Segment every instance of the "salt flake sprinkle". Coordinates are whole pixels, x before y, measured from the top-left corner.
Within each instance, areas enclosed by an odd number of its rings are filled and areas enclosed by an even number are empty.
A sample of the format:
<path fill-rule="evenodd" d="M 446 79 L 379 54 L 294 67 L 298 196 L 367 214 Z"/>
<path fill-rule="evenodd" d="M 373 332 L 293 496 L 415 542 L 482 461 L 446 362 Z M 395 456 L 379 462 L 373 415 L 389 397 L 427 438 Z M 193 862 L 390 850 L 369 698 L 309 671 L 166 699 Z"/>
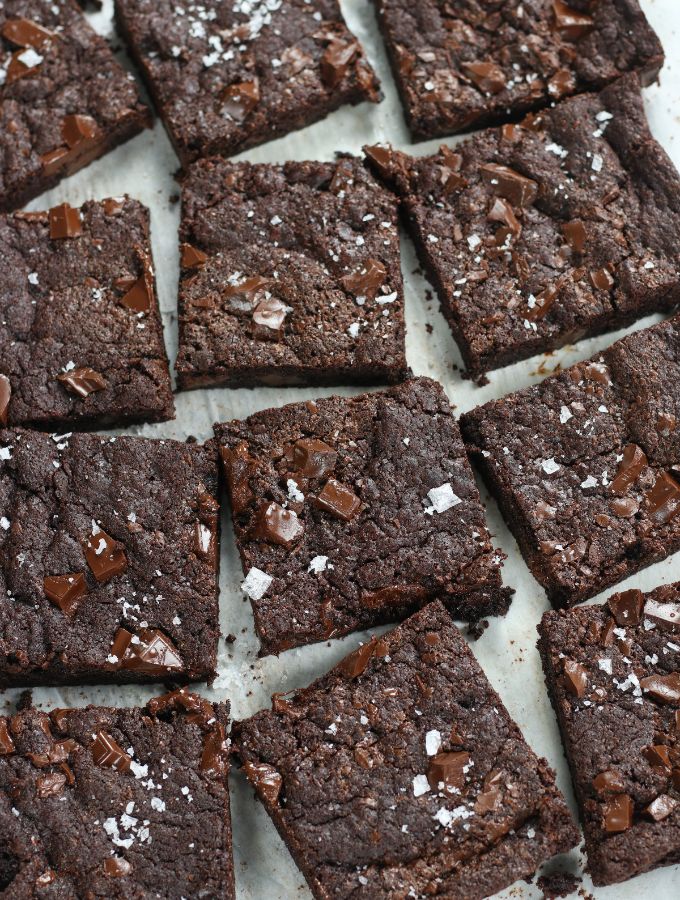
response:
<path fill-rule="evenodd" d="M 461 503 L 462 499 L 455 494 L 450 483 L 446 483 L 427 492 L 431 505 L 425 508 L 425 513 L 432 516 L 435 512 L 440 514 Z"/>
<path fill-rule="evenodd" d="M 271 576 L 256 567 L 252 567 L 249 571 L 241 586 L 242 591 L 252 600 L 259 600 L 265 595 L 273 580 Z"/>
<path fill-rule="evenodd" d="M 426 775 L 416 775 L 412 780 L 413 790 L 414 796 L 417 797 L 421 796 L 430 791 L 430 786 Z"/>
<path fill-rule="evenodd" d="M 428 756 L 435 756 L 441 748 L 442 744 L 441 734 L 438 730 L 434 729 L 427 732 L 425 736 L 425 742 L 426 752 Z"/>

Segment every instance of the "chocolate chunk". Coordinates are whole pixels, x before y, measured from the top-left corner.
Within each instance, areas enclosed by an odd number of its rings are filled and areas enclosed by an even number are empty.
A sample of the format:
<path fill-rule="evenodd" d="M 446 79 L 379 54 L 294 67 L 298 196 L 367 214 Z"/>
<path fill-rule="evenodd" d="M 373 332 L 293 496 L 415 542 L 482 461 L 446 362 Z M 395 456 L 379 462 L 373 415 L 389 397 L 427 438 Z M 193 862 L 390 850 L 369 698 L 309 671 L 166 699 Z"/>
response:
<path fill-rule="evenodd" d="M 270 765 L 263 763 L 246 762 L 243 767 L 244 772 L 251 784 L 256 788 L 257 792 L 271 804 L 276 804 L 282 787 L 282 778 L 279 772 Z"/>
<path fill-rule="evenodd" d="M 614 285 L 614 279 L 608 269 L 602 267 L 602 269 L 590 271 L 590 279 L 593 287 L 599 290 L 604 290 L 609 291 Z"/>
<path fill-rule="evenodd" d="M 588 677 L 586 669 L 580 663 L 565 659 L 563 673 L 563 682 L 566 690 L 571 694 L 579 698 L 584 697 L 588 683 Z"/>
<path fill-rule="evenodd" d="M 101 374 L 89 367 L 76 368 L 57 374 L 56 378 L 61 383 L 72 393 L 84 398 L 107 387 L 107 381 Z"/>
<path fill-rule="evenodd" d="M 663 472 L 657 478 L 654 486 L 646 495 L 650 516 L 657 524 L 662 525 L 668 524 L 675 516 L 680 508 L 680 485 L 669 473 Z"/>
<path fill-rule="evenodd" d="M 55 34 L 33 21 L 25 18 L 7 19 L 1 30 L 2 36 L 12 43 L 20 47 L 39 50 L 55 38 Z"/>
<path fill-rule="evenodd" d="M 657 823 L 665 819 L 674 812 L 678 805 L 678 801 L 666 794 L 662 794 L 649 804 L 644 810 L 644 814 Z"/>
<path fill-rule="evenodd" d="M 449 790 L 453 789 L 460 791 L 465 783 L 465 769 L 469 765 L 471 757 L 468 752 L 462 751 L 440 752 L 432 757 L 429 764 L 427 774 L 428 782 L 433 790 L 438 790 L 440 782 Z"/>
<path fill-rule="evenodd" d="M 159 676 L 163 673 L 180 672 L 185 668 L 183 662 L 171 640 L 161 631 L 151 628 L 141 628 L 135 635 L 121 627 L 115 636 L 110 655 L 117 660 L 111 663 L 114 667 L 150 675 Z"/>
<path fill-rule="evenodd" d="M 122 305 L 138 313 L 148 313 L 151 307 L 153 292 L 153 284 L 150 271 L 146 271 L 143 275 L 139 277 L 121 299 L 120 301 Z"/>
<path fill-rule="evenodd" d="M 371 658 L 386 655 L 388 651 L 386 642 L 373 637 L 372 639 L 362 644 L 354 651 L 349 654 L 337 665 L 336 669 L 345 676 L 352 679 L 357 677 L 365 671 Z"/>
<path fill-rule="evenodd" d="M 82 233 L 82 223 L 80 210 L 72 207 L 68 203 L 64 203 L 49 210 L 49 226 L 51 239 L 61 239 L 79 237 Z"/>
<path fill-rule="evenodd" d="M 78 608 L 82 599 L 87 593 L 87 585 L 83 572 L 63 575 L 44 577 L 44 586 L 45 596 L 53 603 L 60 608 L 63 613 L 70 617 L 74 615 Z"/>
<path fill-rule="evenodd" d="M 675 431 L 677 425 L 676 416 L 669 413 L 662 413 L 657 420 L 656 427 L 659 432 L 664 432 L 671 433 Z"/>
<path fill-rule="evenodd" d="M 630 796 L 626 794 L 619 794 L 614 796 L 606 802 L 603 808 L 603 822 L 604 828 L 607 833 L 619 833 L 625 831 L 631 827 L 633 823 L 634 804 Z"/>
<path fill-rule="evenodd" d="M 312 438 L 298 440 L 293 447 L 292 463 L 295 471 L 308 478 L 323 478 L 333 473 L 337 460 L 337 452 L 322 440 Z"/>
<path fill-rule="evenodd" d="M 594 27 L 594 21 L 592 17 L 577 10 L 573 9 L 561 0 L 553 0 L 553 8 L 555 19 L 555 25 L 557 30 L 564 39 L 570 41 L 577 41 L 581 38 L 590 33 Z"/>
<path fill-rule="evenodd" d="M 573 220 L 562 225 L 562 232 L 569 245 L 577 254 L 582 254 L 586 246 L 587 234 L 584 223 L 580 220 Z"/>
<path fill-rule="evenodd" d="M 676 632 L 680 631 L 680 603 L 674 602 L 660 602 L 651 597 L 646 602 L 644 606 L 644 617 L 649 620 L 662 629 L 667 631 Z"/>
<path fill-rule="evenodd" d="M 259 512 L 252 534 L 253 539 L 266 541 L 290 549 L 299 541 L 304 533 L 304 526 L 294 511 L 284 508 L 277 503 L 271 502 L 262 506 Z"/>
<path fill-rule="evenodd" d="M 406 607 L 417 602 L 421 604 L 428 598 L 428 590 L 419 584 L 405 584 L 403 585 L 391 585 L 371 591 L 362 591 L 361 596 L 361 605 L 373 609 L 383 609 L 393 607 Z"/>
<path fill-rule="evenodd" d="M 91 748 L 93 759 L 96 765 L 105 768 L 113 768 L 122 773 L 129 771 L 131 766 L 131 758 L 115 740 L 112 736 L 101 730 L 96 733 L 94 741 Z"/>
<path fill-rule="evenodd" d="M 570 95 L 574 93 L 577 85 L 576 77 L 573 72 L 567 69 L 559 69 L 550 77 L 547 83 L 548 92 L 551 98 L 558 99 Z"/>
<path fill-rule="evenodd" d="M 6 717 L 0 717 L 0 756 L 5 755 L 9 755 L 15 751 L 15 746 L 12 738 L 9 733 Z"/>
<path fill-rule="evenodd" d="M 668 748 L 664 745 L 652 745 L 643 749 L 642 754 L 651 767 L 662 769 L 670 773 L 671 769 L 671 762 Z"/>
<path fill-rule="evenodd" d="M 631 589 L 611 596 L 608 601 L 609 608 L 617 623 L 620 627 L 633 626 L 638 625 L 641 619 L 643 605 L 644 601 L 642 592 L 637 589 Z"/>
<path fill-rule="evenodd" d="M 205 738 L 200 763 L 200 770 L 218 779 L 224 779 L 228 775 L 229 767 L 230 744 L 224 726 L 218 722 L 208 733 Z"/>
<path fill-rule="evenodd" d="M 107 857 L 104 862 L 104 873 L 106 877 L 118 878 L 127 876 L 133 871 L 132 866 L 130 862 L 123 858 L 114 856 L 115 857 Z"/>
<path fill-rule="evenodd" d="M 370 300 L 374 299 L 387 278 L 387 269 L 380 261 L 370 258 L 354 272 L 342 278 L 342 283 L 346 290 L 358 297 L 364 297 Z"/>
<path fill-rule="evenodd" d="M 620 773 L 615 770 L 605 770 L 593 778 L 592 783 L 594 790 L 600 795 L 604 795 L 612 793 L 621 793 L 625 788 L 625 783 Z"/>
<path fill-rule="evenodd" d="M 67 781 L 67 776 L 62 772 L 54 772 L 39 776 L 36 781 L 37 796 L 41 799 L 58 796 L 62 793 Z"/>
<path fill-rule="evenodd" d="M 514 207 L 527 207 L 532 205 L 538 195 L 538 184 L 534 181 L 523 176 L 509 167 L 492 163 L 488 163 L 480 166 L 480 173 L 482 177 L 491 187 L 494 192 L 512 203 Z"/>
<path fill-rule="evenodd" d="M 201 696 L 184 688 L 180 688 L 153 699 L 147 704 L 149 711 L 155 716 L 165 714 L 172 711 L 179 711 L 185 713 L 188 721 L 199 725 L 203 728 L 209 728 L 210 724 L 215 717 L 215 710 L 211 703 Z"/>
<path fill-rule="evenodd" d="M 675 672 L 667 675 L 660 675 L 656 674 L 640 679 L 640 685 L 643 691 L 659 702 L 671 704 L 676 703 L 680 701 L 680 673 Z"/>
<path fill-rule="evenodd" d="M 342 82 L 348 71 L 350 64 L 359 51 L 359 46 L 356 41 L 344 42 L 332 39 L 323 54 L 320 62 L 322 81 L 330 88 L 335 88 Z"/>
<path fill-rule="evenodd" d="M 390 176 L 393 157 L 393 153 L 391 148 L 378 145 L 364 147 L 364 155 L 368 158 L 379 173 L 386 179 Z"/>
<path fill-rule="evenodd" d="M 633 498 L 615 498 L 614 500 L 610 501 L 609 506 L 613 514 L 619 518 L 629 518 L 637 513 L 639 509 L 639 503 Z"/>
<path fill-rule="evenodd" d="M 128 566 L 127 558 L 122 544 L 100 529 L 82 542 L 87 562 L 94 576 L 98 582 L 106 582 L 116 576 L 125 572 Z"/>
<path fill-rule="evenodd" d="M 208 255 L 201 250 L 187 243 L 183 243 L 181 249 L 181 267 L 189 269 L 200 268 L 208 261 Z"/>
<path fill-rule="evenodd" d="M 260 100 L 259 82 L 256 80 L 232 84 L 226 88 L 222 95 L 222 111 L 238 123 L 243 123 L 248 116 L 257 106 Z"/>
<path fill-rule="evenodd" d="M 9 407 L 11 396 L 11 385 L 8 377 L 0 373 L 0 425 L 5 426 L 8 424 Z"/>
<path fill-rule="evenodd" d="M 497 94 L 504 90 L 506 86 L 506 78 L 502 69 L 496 64 L 489 62 L 473 62 L 461 64 L 463 71 L 478 88 L 485 93 L 490 94 Z"/>
<path fill-rule="evenodd" d="M 97 137 L 99 130 L 97 123 L 91 116 L 74 114 L 65 116 L 62 123 L 62 137 L 67 146 L 72 149 Z"/>
<path fill-rule="evenodd" d="M 252 304 L 269 284 L 269 280 L 259 275 L 255 275 L 247 278 L 241 283 L 232 285 L 232 284 L 225 285 L 222 290 L 224 297 L 231 300 L 236 300 Z"/>
<path fill-rule="evenodd" d="M 278 339 L 283 324 L 290 309 L 283 301 L 276 297 L 271 297 L 263 299 L 259 302 L 253 311 L 252 315 L 253 323 L 257 326 L 255 330 L 255 336 L 267 339 Z"/>
<path fill-rule="evenodd" d="M 257 469 L 257 461 L 250 455 L 247 442 L 241 441 L 232 449 L 225 447 L 220 447 L 220 455 L 225 465 L 232 509 L 236 516 L 247 509 L 254 499 L 254 495 L 249 483 L 251 477 Z"/>
<path fill-rule="evenodd" d="M 359 511 L 361 506 L 361 501 L 353 491 L 335 479 L 331 478 L 327 481 L 322 490 L 315 499 L 317 507 L 346 522 L 351 521 Z"/>
<path fill-rule="evenodd" d="M 488 220 L 503 223 L 512 235 L 516 236 L 520 234 L 521 230 L 521 226 L 515 215 L 512 207 L 508 201 L 501 197 L 496 197 L 488 214 Z"/>

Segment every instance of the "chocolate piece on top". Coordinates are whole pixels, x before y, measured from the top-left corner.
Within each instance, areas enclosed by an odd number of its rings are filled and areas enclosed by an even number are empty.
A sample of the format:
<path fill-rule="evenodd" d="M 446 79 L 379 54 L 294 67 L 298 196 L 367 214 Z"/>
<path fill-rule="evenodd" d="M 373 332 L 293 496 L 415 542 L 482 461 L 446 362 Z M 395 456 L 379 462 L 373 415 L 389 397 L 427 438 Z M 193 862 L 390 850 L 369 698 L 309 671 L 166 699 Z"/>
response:
<path fill-rule="evenodd" d="M 556 853 L 569 850 L 580 836 L 546 762 L 532 753 L 441 603 L 433 602 L 386 635 L 364 644 L 322 678 L 271 708 L 233 726 L 233 740 L 246 776 L 278 828 L 316 898 L 368 897 L 378 899 L 437 896 L 482 900 L 518 879 L 530 877 L 540 863 Z"/>
<path fill-rule="evenodd" d="M 507 611 L 510 592 L 501 585 L 500 571 L 503 554 L 492 547 L 479 496 L 446 395 L 437 383 L 421 377 L 386 391 L 289 405 L 215 427 L 231 499 L 237 542 L 246 578 L 241 586 L 251 601 L 263 655 L 318 641 L 382 622 L 398 621 L 436 596 L 442 598 L 455 615 L 470 620 Z"/>

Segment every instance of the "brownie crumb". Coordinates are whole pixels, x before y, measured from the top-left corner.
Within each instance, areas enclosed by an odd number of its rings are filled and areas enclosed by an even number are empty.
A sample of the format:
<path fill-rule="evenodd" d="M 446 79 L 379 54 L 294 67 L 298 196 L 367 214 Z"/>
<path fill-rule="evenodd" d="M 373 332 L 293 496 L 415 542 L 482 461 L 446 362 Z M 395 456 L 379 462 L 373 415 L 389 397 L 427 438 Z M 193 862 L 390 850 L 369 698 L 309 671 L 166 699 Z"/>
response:
<path fill-rule="evenodd" d="M 571 873 L 557 871 L 548 875 L 540 876 L 536 882 L 538 887 L 543 893 L 543 900 L 555 900 L 566 897 L 576 892 L 581 882 L 581 878 Z"/>

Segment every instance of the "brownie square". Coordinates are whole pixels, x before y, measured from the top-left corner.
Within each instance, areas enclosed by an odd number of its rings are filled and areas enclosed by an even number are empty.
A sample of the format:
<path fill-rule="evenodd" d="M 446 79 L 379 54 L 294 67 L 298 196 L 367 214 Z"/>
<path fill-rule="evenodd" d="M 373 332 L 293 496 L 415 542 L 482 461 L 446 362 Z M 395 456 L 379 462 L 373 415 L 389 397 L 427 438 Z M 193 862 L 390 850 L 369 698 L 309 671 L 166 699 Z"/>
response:
<path fill-rule="evenodd" d="M 485 372 L 631 322 L 654 311 L 672 308 L 680 299 L 680 251 L 672 236 L 680 230 L 680 177 L 664 150 L 651 136 L 643 108 L 637 75 L 630 75 L 597 94 L 579 95 L 521 123 L 482 132 L 451 149 L 444 146 L 432 156 L 417 158 L 380 146 L 365 150 L 374 169 L 396 190 L 423 266 L 440 299 L 440 304 L 472 377 L 482 380 Z"/>
<path fill-rule="evenodd" d="M 380 100 L 379 83 L 357 39 L 348 31 L 336 0 L 284 0 L 225 3 L 220 0 L 204 0 L 199 4 L 186 0 L 115 0 L 116 23 L 144 78 L 177 153 L 184 165 L 199 157 L 216 154 L 231 155 L 313 123 L 343 105 Z"/>
<path fill-rule="evenodd" d="M 345 157 L 333 163 L 291 162 L 281 165 L 231 163 L 217 158 L 198 162 L 190 169 L 182 189 L 181 252 L 182 270 L 179 294 L 179 353 L 176 366 L 179 386 L 186 389 L 208 385 L 395 383 L 406 376 L 404 307 L 396 201 L 392 194 L 376 181 L 359 160 Z"/>
<path fill-rule="evenodd" d="M 229 489 L 238 548 L 246 578 L 242 587 L 251 600 L 263 655 L 334 637 L 383 622 L 398 621 L 437 596 L 460 618 L 468 620 L 507 612 L 511 591 L 502 587 L 500 569 L 504 555 L 491 544 L 477 487 L 448 401 L 440 384 L 422 377 L 391 389 L 350 398 L 334 397 L 259 412 L 247 419 L 215 426 Z"/>
<path fill-rule="evenodd" d="M 569 0 L 533 0 L 529 4 L 520 0 L 420 0 L 416 4 L 407 0 L 374 0 L 399 93 L 414 140 L 433 138 L 484 125 L 511 120 L 528 111 L 543 108 L 564 97 L 588 90 L 598 90 L 625 73 L 638 71 L 644 84 L 652 83 L 665 60 L 661 43 L 635 0 Z"/>
<path fill-rule="evenodd" d="M 30 425 L 66 429 L 125 425 L 137 421 L 162 421 L 175 417 L 169 370 L 155 288 L 149 230 L 149 211 L 138 202 L 125 197 L 87 203 L 79 210 L 64 204 L 45 212 L 0 215 L 0 425 Z"/>
<path fill-rule="evenodd" d="M 531 570 L 556 606 L 576 604 L 680 548 L 680 374 L 680 316 L 620 339 L 602 353 L 536 385 L 484 405 L 460 418 L 466 444 L 500 507 Z"/>
<path fill-rule="evenodd" d="M 10 685 L 194 680 L 211 676 L 215 671 L 218 629 L 219 508 L 217 502 L 217 456 L 213 442 L 203 446 L 164 440 L 86 435 L 48 435 L 36 432 L 0 430 L 0 687 Z"/>
<path fill-rule="evenodd" d="M 69 897 L 210 897 L 234 898 L 234 885 L 228 783 L 228 703 L 211 704 L 202 697 L 181 690 L 151 700 L 145 708 L 118 709 L 92 706 L 81 709 L 57 709 L 49 714 L 28 708 L 10 717 L 0 717 L 0 832 L 3 838 L 0 856 L 0 889 L 8 898 Z"/>
<path fill-rule="evenodd" d="M 546 613 L 539 626 L 539 645 L 548 689 L 558 718 L 585 833 L 588 868 L 596 886 L 616 883 L 661 866 L 675 864 L 680 860 L 680 582 L 644 594 L 635 588 L 612 596 L 606 605 Z"/>
<path fill-rule="evenodd" d="M 244 770 L 317 898 L 463 897 L 472 900 L 492 895 L 520 878 L 528 878 L 545 859 L 574 846 L 580 837 L 546 760 L 535 757 L 442 605 L 435 601 L 391 632 L 361 645 L 326 675 L 292 696 L 274 695 L 273 708 L 234 725 L 233 740 Z"/>
<path fill-rule="evenodd" d="M 105 40 L 92 29 L 75 2 L 71 0 L 3 0 L 0 10 L 0 208 L 5 211 L 17 208 L 151 125 L 149 110 L 142 103 L 133 77 L 120 66 Z"/>

